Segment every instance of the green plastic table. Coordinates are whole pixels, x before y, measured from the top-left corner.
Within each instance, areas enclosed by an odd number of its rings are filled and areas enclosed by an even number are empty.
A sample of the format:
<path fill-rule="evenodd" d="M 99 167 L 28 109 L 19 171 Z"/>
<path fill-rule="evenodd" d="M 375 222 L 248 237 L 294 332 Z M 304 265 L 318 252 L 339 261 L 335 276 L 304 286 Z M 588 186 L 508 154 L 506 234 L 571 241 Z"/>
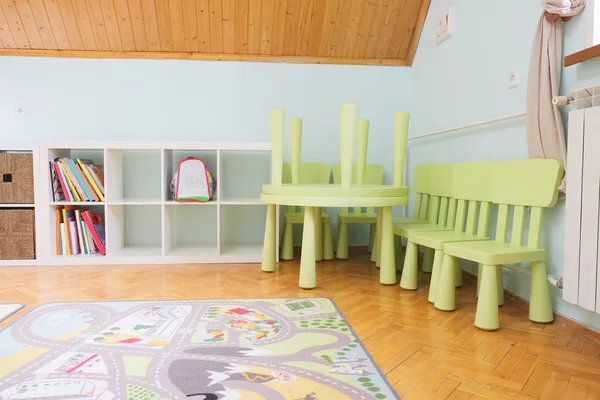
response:
<path fill-rule="evenodd" d="M 341 106 L 341 150 L 342 184 L 298 184 L 300 165 L 301 131 L 302 123 L 298 117 L 290 120 L 292 184 L 282 184 L 283 150 L 283 136 L 285 121 L 284 111 L 280 109 L 271 110 L 272 174 L 272 183 L 263 185 L 261 201 L 268 205 L 263 249 L 262 270 L 266 272 L 274 272 L 276 267 L 276 210 L 279 205 L 305 207 L 300 270 L 299 287 L 306 289 L 316 288 L 316 255 L 319 242 L 315 240 L 317 223 L 321 212 L 321 207 L 375 207 L 378 211 L 378 225 L 376 235 L 381 237 L 379 250 L 380 254 L 380 283 L 388 285 L 396 284 L 396 275 L 392 213 L 392 206 L 407 205 L 409 188 L 402 186 L 409 116 L 403 112 L 396 113 L 394 120 L 394 185 L 363 185 L 368 135 L 368 122 L 356 120 L 357 110 L 355 105 L 347 104 Z M 357 138 L 357 185 L 351 185 L 354 138 Z"/>

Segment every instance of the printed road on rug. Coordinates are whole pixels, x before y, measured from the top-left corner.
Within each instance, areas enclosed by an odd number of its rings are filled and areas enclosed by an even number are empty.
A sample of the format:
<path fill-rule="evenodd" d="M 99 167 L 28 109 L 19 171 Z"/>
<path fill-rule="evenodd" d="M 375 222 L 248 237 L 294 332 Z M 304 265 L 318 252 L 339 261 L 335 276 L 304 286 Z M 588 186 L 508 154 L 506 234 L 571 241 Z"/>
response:
<path fill-rule="evenodd" d="M 9 304 L 0 304 L 0 322 L 8 318 L 19 310 L 24 307 L 24 304 L 11 303 Z"/>
<path fill-rule="evenodd" d="M 254 299 L 232 300 L 54 303 L 41 306 L 28 313 L 0 333 L 0 400 L 55 399 L 116 400 L 167 400 L 183 399 L 206 400 L 329 400 L 346 399 L 350 400 L 399 399 L 393 391 L 333 302 L 327 298 L 305 298 L 301 299 Z"/>

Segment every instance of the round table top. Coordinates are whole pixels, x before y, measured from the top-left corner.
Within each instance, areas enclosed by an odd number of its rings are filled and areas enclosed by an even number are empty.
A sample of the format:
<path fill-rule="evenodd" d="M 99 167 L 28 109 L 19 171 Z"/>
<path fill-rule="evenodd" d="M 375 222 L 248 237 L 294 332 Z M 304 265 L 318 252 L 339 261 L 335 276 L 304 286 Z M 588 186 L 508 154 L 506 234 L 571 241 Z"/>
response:
<path fill-rule="evenodd" d="M 263 186 L 263 190 L 260 198 L 264 203 L 281 205 L 319 207 L 377 207 L 400 206 L 408 203 L 409 187 L 402 187 L 398 188 L 391 185 L 370 185 L 352 186 L 348 188 L 343 188 L 338 184 L 283 184 L 279 186 L 268 184 Z"/>

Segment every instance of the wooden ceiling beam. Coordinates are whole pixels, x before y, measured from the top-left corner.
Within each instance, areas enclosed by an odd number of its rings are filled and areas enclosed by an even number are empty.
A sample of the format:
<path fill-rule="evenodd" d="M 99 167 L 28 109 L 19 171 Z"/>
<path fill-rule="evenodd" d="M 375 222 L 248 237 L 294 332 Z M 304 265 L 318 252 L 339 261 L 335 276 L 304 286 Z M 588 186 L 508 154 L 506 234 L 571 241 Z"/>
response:
<path fill-rule="evenodd" d="M 143 59 L 174 59 L 208 61 L 235 61 L 258 62 L 295 63 L 328 64 L 367 65 L 398 66 L 408 66 L 406 59 L 351 58 L 339 57 L 307 56 L 294 56 L 272 55 L 212 53 L 170 52 L 141 52 L 107 51 L 63 50 L 28 49 L 12 49 L 0 48 L 0 56 L 22 56 L 45 57 L 72 58 L 100 58 Z"/>

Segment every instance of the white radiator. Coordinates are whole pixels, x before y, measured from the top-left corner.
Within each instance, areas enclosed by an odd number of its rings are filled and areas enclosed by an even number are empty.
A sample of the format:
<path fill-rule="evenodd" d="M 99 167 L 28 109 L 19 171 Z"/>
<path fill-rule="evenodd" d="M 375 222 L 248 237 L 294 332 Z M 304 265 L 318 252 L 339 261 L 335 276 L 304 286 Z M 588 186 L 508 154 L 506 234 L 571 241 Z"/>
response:
<path fill-rule="evenodd" d="M 569 113 L 567 169 L 566 218 L 564 260 L 564 284 L 563 297 L 565 301 L 578 305 L 586 309 L 600 313 L 600 200 L 600 107 L 596 101 L 597 97 L 588 103 L 587 108 L 580 108 Z"/>

